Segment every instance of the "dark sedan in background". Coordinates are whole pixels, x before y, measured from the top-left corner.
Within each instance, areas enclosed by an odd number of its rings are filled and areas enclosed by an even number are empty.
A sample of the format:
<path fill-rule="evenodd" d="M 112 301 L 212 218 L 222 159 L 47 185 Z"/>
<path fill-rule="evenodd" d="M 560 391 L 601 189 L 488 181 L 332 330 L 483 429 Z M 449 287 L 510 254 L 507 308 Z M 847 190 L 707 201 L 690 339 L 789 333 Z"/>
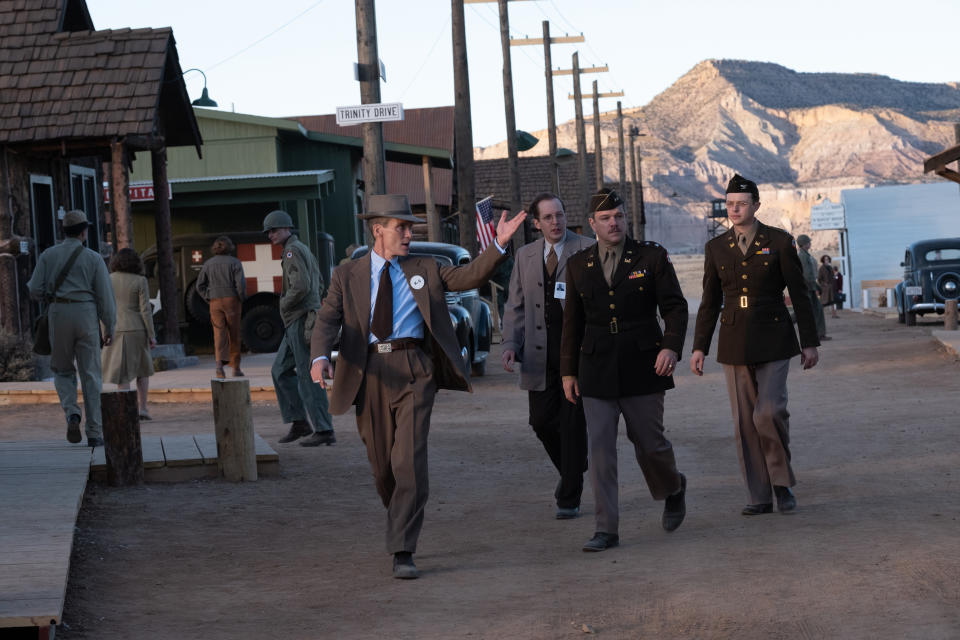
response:
<path fill-rule="evenodd" d="M 960 298 L 960 238 L 940 239 L 919 241 L 907 246 L 904 261 L 900 263 L 904 270 L 903 281 L 897 285 L 895 292 L 899 321 L 911 326 L 916 324 L 917 315 L 929 313 L 944 314 L 945 301 Z"/>
<path fill-rule="evenodd" d="M 489 306 L 480 296 L 477 288 L 460 292 L 446 291 L 446 300 L 464 360 L 470 364 L 472 375 L 481 376 L 485 374 L 486 360 L 489 353 L 493 328 L 492 318 Z M 432 257 L 442 266 L 457 266 L 467 264 L 471 259 L 468 251 L 462 247 L 452 244 L 414 241 L 410 245 L 410 255 Z M 350 258 L 356 259 L 366 254 L 368 249 L 365 245 L 354 251 Z"/>

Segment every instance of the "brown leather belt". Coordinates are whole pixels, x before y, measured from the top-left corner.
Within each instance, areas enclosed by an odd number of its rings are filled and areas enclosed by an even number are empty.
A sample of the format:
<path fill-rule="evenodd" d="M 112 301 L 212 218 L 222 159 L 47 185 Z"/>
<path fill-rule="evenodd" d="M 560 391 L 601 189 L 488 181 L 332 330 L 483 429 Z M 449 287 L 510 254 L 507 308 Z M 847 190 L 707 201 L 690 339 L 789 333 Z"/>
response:
<path fill-rule="evenodd" d="M 390 353 L 393 351 L 422 347 L 422 340 L 414 338 L 401 338 L 396 340 L 371 343 L 368 348 L 368 353 Z"/>

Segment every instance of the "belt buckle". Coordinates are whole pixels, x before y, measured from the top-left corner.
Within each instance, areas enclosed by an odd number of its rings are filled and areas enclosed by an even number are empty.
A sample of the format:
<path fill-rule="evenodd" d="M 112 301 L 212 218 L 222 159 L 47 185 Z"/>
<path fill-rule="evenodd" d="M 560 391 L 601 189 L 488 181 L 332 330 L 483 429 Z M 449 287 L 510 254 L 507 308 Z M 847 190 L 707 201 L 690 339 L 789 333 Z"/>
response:
<path fill-rule="evenodd" d="M 392 343 L 377 343 L 377 353 L 391 353 L 393 349 Z"/>
<path fill-rule="evenodd" d="M 744 295 L 740 296 L 740 308 L 748 308 L 748 296 Z"/>
<path fill-rule="evenodd" d="M 617 334 L 619 333 L 619 329 L 618 325 L 617 320 L 616 318 L 613 318 L 609 324 L 609 329 L 611 334 Z"/>

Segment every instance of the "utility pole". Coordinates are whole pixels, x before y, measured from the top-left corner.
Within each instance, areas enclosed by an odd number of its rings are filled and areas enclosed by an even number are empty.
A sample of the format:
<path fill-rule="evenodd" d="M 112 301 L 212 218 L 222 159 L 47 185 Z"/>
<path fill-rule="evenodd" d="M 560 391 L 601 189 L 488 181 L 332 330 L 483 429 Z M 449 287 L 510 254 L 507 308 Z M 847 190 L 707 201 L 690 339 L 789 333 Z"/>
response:
<path fill-rule="evenodd" d="M 595 175 L 596 189 L 599 190 L 603 188 L 604 184 L 604 179 L 602 149 L 599 110 L 599 94 L 597 81 L 595 79 L 592 86 L 593 90 L 593 119 L 594 137 L 595 159 Z"/>
<path fill-rule="evenodd" d="M 631 175 L 632 182 L 631 191 L 633 207 L 633 222 L 635 239 L 639 241 L 645 240 L 645 227 L 646 223 L 642 179 L 642 157 L 637 155 L 635 147 L 636 138 L 645 135 L 639 132 L 638 126 L 631 126 L 629 130 L 630 141 Z M 639 201 L 638 198 L 638 188 L 639 190 Z"/>
<path fill-rule="evenodd" d="M 542 39 L 533 38 L 513 39 L 509 42 L 513 46 L 542 44 L 544 49 L 548 130 L 549 153 L 551 161 L 551 182 L 553 194 L 559 194 L 559 178 L 557 170 L 557 144 L 555 110 L 553 84 L 553 78 L 551 45 L 555 43 L 574 43 L 585 42 L 582 34 L 578 36 L 567 36 L 552 38 L 550 34 L 549 20 L 542 21 L 543 35 Z"/>
<path fill-rule="evenodd" d="M 459 211 L 459 233 L 460 245 L 468 250 L 471 255 L 476 255 L 478 247 L 476 229 L 474 166 L 473 159 L 472 124 L 464 13 L 464 0 L 452 0 L 452 38 L 454 71 L 455 105 L 455 153 L 457 188 L 457 204 Z"/>
<path fill-rule="evenodd" d="M 623 120 L 621 101 L 617 101 L 618 144 L 618 190 L 622 197 L 624 193 L 625 179 L 625 161 L 624 150 L 625 143 L 624 139 Z"/>
<path fill-rule="evenodd" d="M 377 40 L 375 8 L 375 0 L 355 0 L 358 59 L 358 79 L 360 84 L 361 104 L 379 103 L 381 99 L 380 86 L 380 71 Z M 382 122 L 368 122 L 362 124 L 363 138 L 363 158 L 362 165 L 364 184 L 364 201 L 368 203 L 370 195 L 378 195 L 386 193 L 386 178 Z M 367 232 L 367 244 L 372 247 L 372 240 Z"/>
<path fill-rule="evenodd" d="M 508 0 L 497 0 L 499 12 L 499 20 L 503 65 L 502 71 L 508 155 L 509 188 L 511 201 L 511 213 L 517 213 L 523 209 L 520 181 L 513 93 L 508 10 Z M 519 249 L 526 241 L 525 233 L 517 234 L 513 237 L 514 250 Z"/>
<path fill-rule="evenodd" d="M 587 176 L 585 130 L 581 93 L 578 52 L 574 52 L 572 56 L 572 67 L 575 109 L 575 126 L 577 142 L 578 168 L 578 190 L 579 200 L 578 205 L 586 212 L 588 208 Z"/>

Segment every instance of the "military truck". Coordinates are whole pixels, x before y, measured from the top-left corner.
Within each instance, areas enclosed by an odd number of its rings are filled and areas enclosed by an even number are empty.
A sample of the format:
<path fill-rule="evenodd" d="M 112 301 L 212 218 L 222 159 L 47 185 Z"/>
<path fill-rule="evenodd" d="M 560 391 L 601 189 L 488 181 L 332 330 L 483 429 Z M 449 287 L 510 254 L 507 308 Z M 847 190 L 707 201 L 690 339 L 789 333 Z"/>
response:
<path fill-rule="evenodd" d="M 247 347 L 253 352 L 270 352 L 278 350 L 283 334 L 283 325 L 278 308 L 282 285 L 281 247 L 272 245 L 262 232 L 256 231 L 193 234 L 173 236 L 173 257 L 178 299 L 182 302 L 178 308 L 178 319 L 181 327 L 210 326 L 209 306 L 196 290 L 196 281 L 205 260 L 212 256 L 211 247 L 215 239 L 221 235 L 229 236 L 237 247 L 237 257 L 241 260 L 246 280 L 246 298 L 242 307 L 242 338 Z M 161 309 L 158 286 L 156 246 L 152 246 L 142 253 L 155 320 Z"/>

